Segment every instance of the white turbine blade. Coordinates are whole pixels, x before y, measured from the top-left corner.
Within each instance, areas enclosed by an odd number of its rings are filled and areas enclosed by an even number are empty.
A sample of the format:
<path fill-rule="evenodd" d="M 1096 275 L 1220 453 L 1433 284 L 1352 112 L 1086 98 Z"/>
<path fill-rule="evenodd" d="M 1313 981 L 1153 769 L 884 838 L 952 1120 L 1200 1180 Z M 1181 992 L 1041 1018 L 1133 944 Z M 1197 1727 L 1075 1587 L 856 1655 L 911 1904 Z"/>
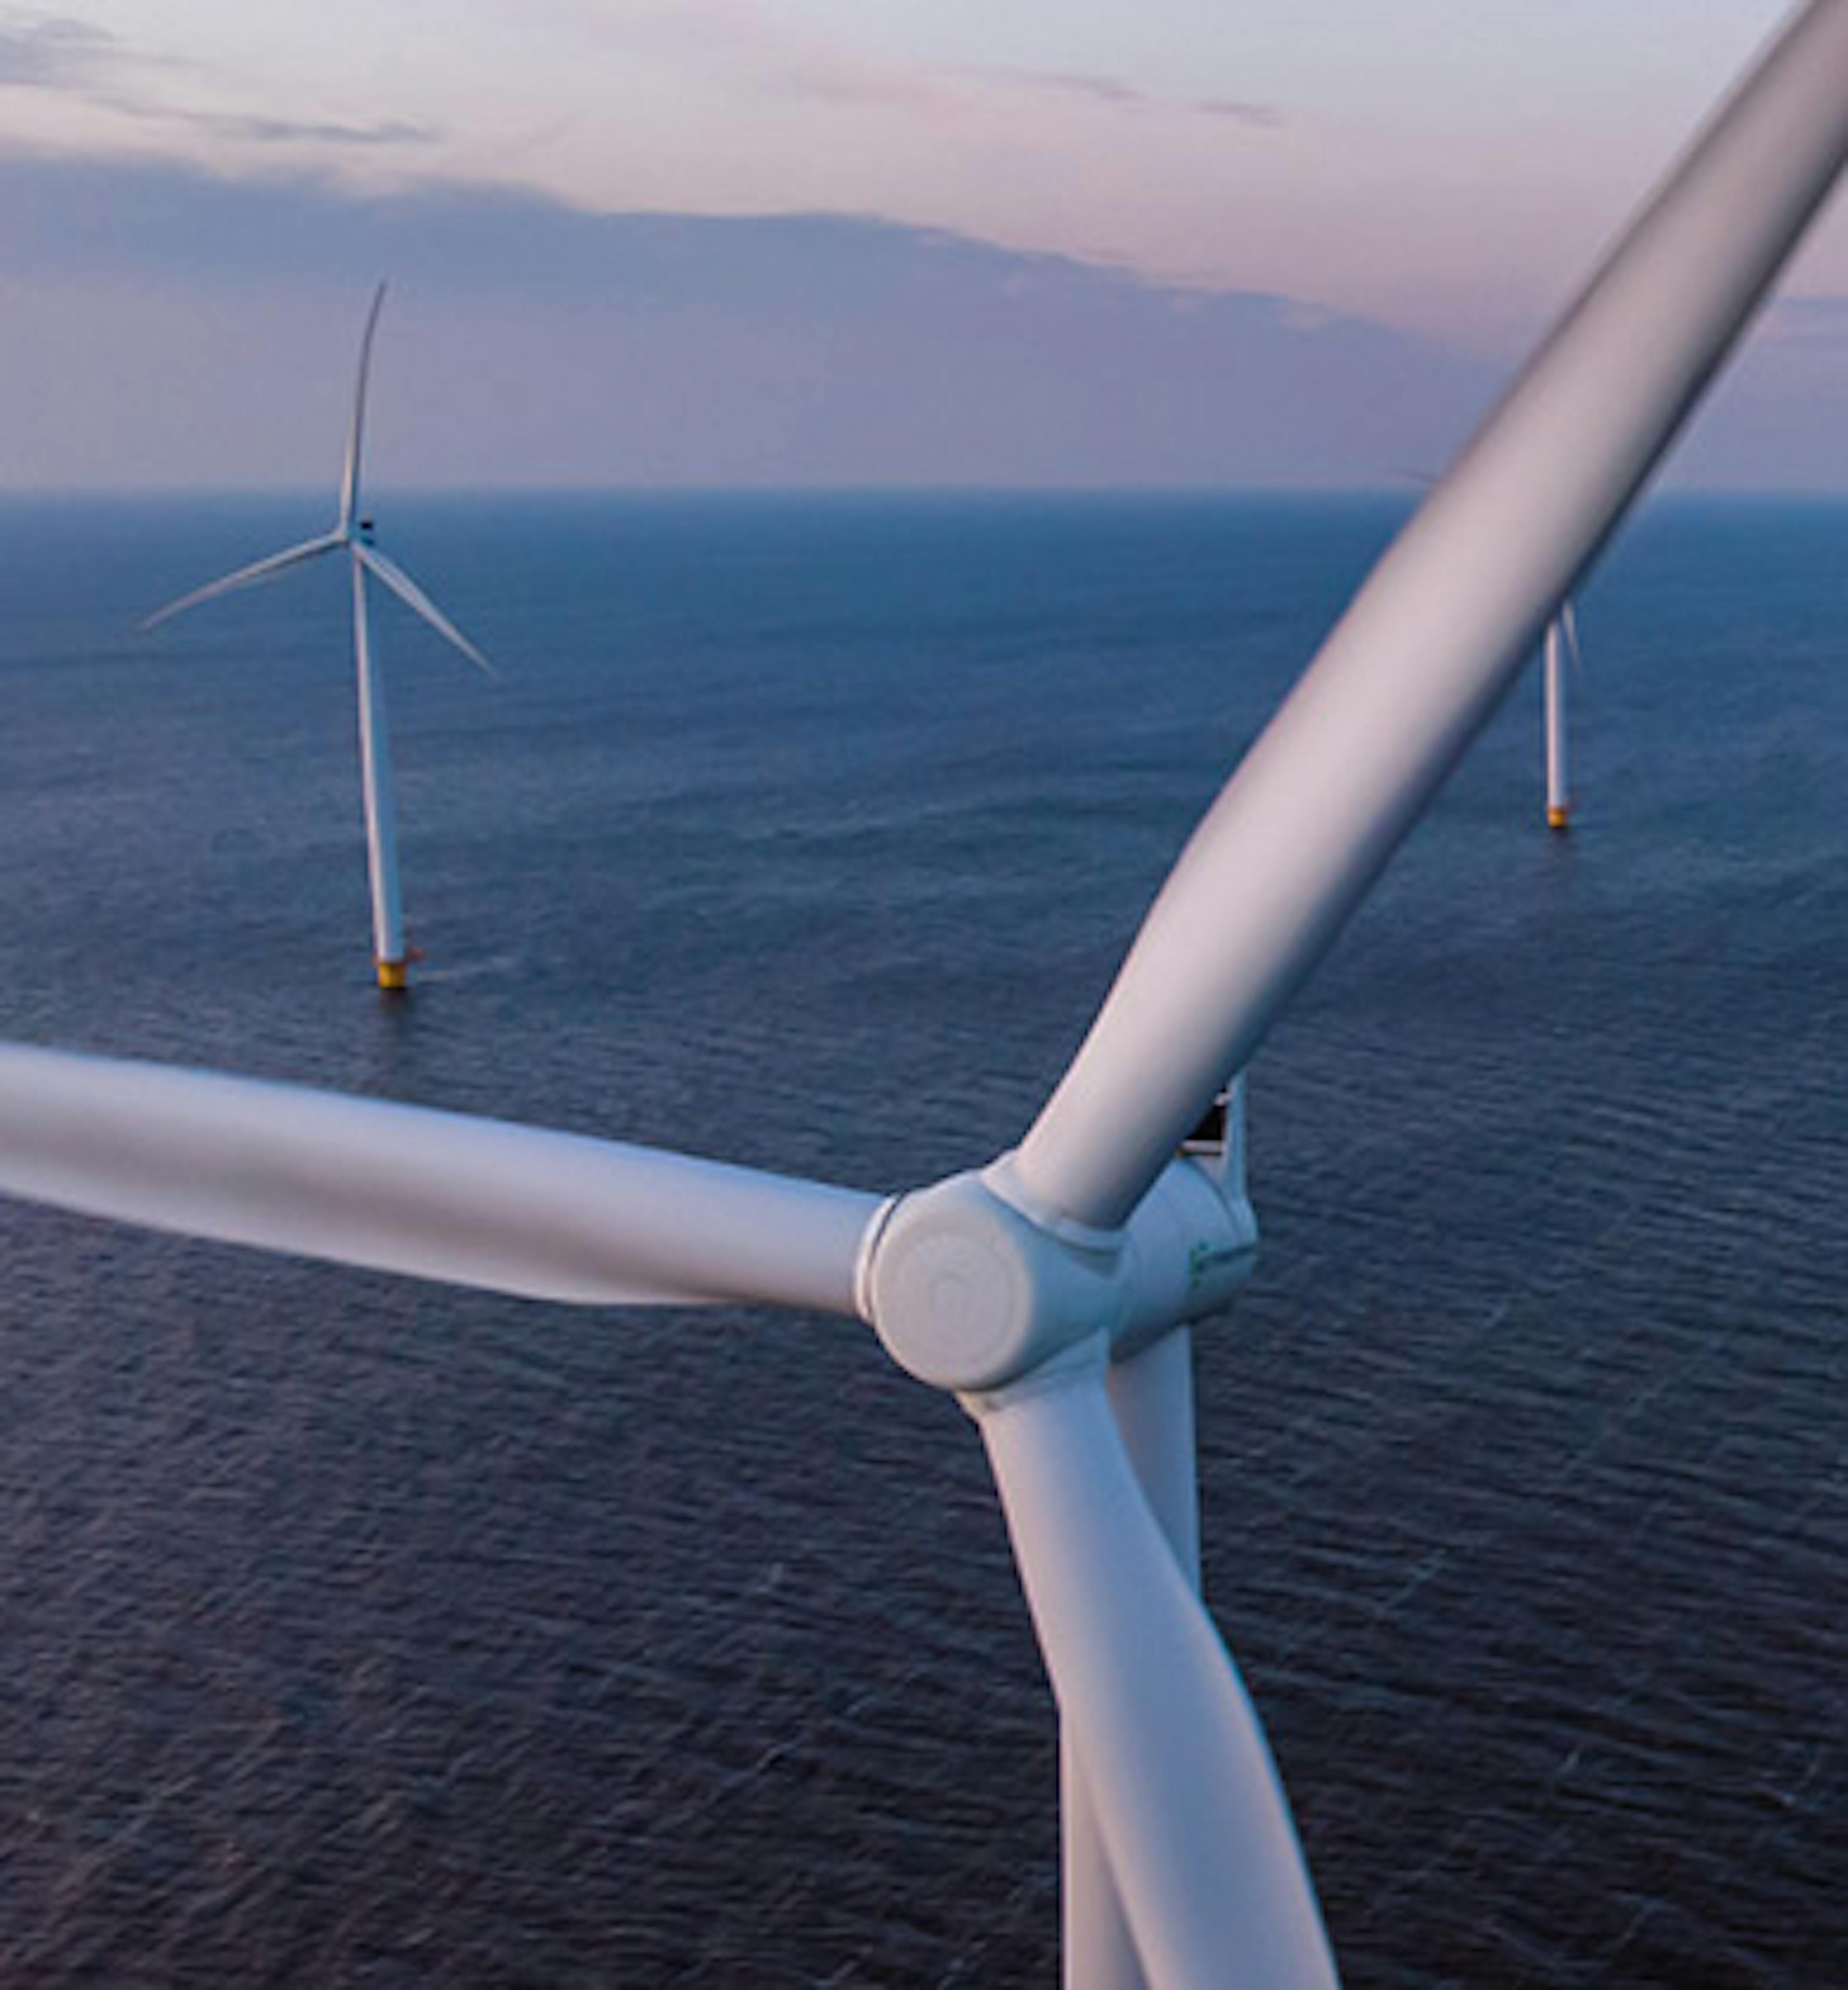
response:
<path fill-rule="evenodd" d="M 382 281 L 375 289 L 362 336 L 343 470 L 337 532 L 343 537 L 352 531 L 358 513 L 364 425 L 372 352 L 375 330 L 387 286 Z"/>
<path fill-rule="evenodd" d="M 1072 1723 L 1062 1717 L 1060 1734 L 1061 1912 L 1062 1990 L 1147 1990 L 1147 1982 L 1099 1825 L 1098 1805 L 1085 1776 Z"/>
<path fill-rule="evenodd" d="M 1191 1332 L 1181 1326 L 1109 1368 L 1107 1384 L 1109 1406 L 1141 1489 L 1190 1587 L 1199 1587 L 1199 1528 Z M 1098 1803 L 1084 1772 L 1081 1751 L 1070 1720 L 1061 1721 L 1062 1951 L 1065 1960 L 1065 1990 L 1143 1990 L 1146 1981 L 1099 1823 Z"/>
<path fill-rule="evenodd" d="M 1559 618 L 1575 676 L 1582 673 L 1583 663 L 1575 606 L 1568 598 L 1561 603 Z"/>
<path fill-rule="evenodd" d="M 1200 1583 L 1200 1538 L 1191 1332 L 1185 1326 L 1172 1329 L 1150 1346 L 1109 1367 L 1106 1388 L 1110 1407 L 1137 1480 L 1184 1574 L 1197 1591 Z"/>
<path fill-rule="evenodd" d="M 1120 1226 L 1228 1073 L 1245 1064 L 1280 1009 L 1323 955 L 1531 653 L 1543 624 L 1590 562 L 1672 440 L 1837 177 L 1848 151 L 1848 3 L 1813 0 L 1727 106 L 1389 551 L 1193 837 L 1154 905 L 1088 1039 L 1015 1157 L 1019 1180 L 1034 1200 L 1079 1223 L 1109 1230 Z"/>
<path fill-rule="evenodd" d="M 586 1304 L 759 1302 L 854 1313 L 853 1268 L 862 1232 L 878 1205 L 873 1196 L 667 1153 L 450 1113 L 158 1065 L 0 1045 L 0 1193 L 158 1229 L 523 1296 Z"/>
<path fill-rule="evenodd" d="M 1139 1487 L 1096 1371 L 1036 1377 L 998 1396 L 973 1399 L 1040 1643 L 1144 1971 L 1162 1990 L 1221 1990 L 1233 1984 L 1279 1990 L 1330 1990 L 1334 1968 L 1286 1802 L 1255 1715 L 1229 1656 Z"/>
<path fill-rule="evenodd" d="M 492 678 L 499 674 L 478 648 L 464 637 L 404 571 L 372 545 L 355 541 L 353 548 L 358 559 L 380 581 L 479 669 Z"/>
<path fill-rule="evenodd" d="M 338 548 L 344 542 L 340 534 L 324 535 L 266 557 L 195 589 L 159 608 L 142 620 L 141 627 L 147 630 L 201 603 L 243 588 L 266 582 L 290 568 Z"/>

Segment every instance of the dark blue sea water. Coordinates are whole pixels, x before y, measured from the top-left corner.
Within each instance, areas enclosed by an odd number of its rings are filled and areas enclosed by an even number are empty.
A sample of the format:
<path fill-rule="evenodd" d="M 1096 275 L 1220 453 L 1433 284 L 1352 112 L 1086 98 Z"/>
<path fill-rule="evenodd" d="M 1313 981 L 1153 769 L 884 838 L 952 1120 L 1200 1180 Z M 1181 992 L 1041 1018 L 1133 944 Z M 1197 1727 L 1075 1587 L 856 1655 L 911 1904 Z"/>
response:
<path fill-rule="evenodd" d="M 1627 531 L 1583 601 L 1578 829 L 1541 828 L 1537 685 L 1523 685 L 1254 1068 L 1251 1126 L 1265 1255 L 1238 1313 L 1200 1336 L 1208 1590 L 1271 1729 L 1350 1984 L 1825 1985 L 1848 1981 L 1848 1509 L 1842 1389 L 1848 1361 L 1848 508 L 1659 501 Z M 592 499 L 444 503 L 386 500 L 382 538 L 505 667 L 486 684 L 396 613 L 381 612 L 402 779 L 406 902 L 428 967 L 406 1003 L 371 990 L 344 590 L 334 572 L 302 575 L 139 637 L 150 606 L 322 523 L 318 503 L 8 506 L 0 518 L 0 1034 L 228 1067 L 668 1143 L 883 1189 L 977 1161 L 1018 1136 L 1070 1052 L 1182 838 L 1397 522 L 1395 501 Z M 815 1319 L 572 1313 L 186 1244 L 6 1207 L 0 1223 L 0 1980 L 19 1985 L 1008 1985 L 1055 1980 L 1055 1725 L 973 1431 L 851 1326 Z"/>

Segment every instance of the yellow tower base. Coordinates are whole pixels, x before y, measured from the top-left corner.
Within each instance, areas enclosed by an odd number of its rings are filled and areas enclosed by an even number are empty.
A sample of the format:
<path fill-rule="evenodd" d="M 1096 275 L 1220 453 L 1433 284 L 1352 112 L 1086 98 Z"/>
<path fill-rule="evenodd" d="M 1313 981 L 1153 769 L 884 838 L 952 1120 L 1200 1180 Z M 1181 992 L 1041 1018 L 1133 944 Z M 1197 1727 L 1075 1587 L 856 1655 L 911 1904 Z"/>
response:
<path fill-rule="evenodd" d="M 1547 810 L 1547 820 L 1548 828 L 1556 831 L 1564 831 L 1569 826 L 1569 811 L 1568 807 L 1549 806 Z"/>
<path fill-rule="evenodd" d="M 375 963 L 378 986 L 382 991 L 403 992 L 408 989 L 408 972 L 406 963 L 403 960 L 392 961 L 380 959 Z"/>

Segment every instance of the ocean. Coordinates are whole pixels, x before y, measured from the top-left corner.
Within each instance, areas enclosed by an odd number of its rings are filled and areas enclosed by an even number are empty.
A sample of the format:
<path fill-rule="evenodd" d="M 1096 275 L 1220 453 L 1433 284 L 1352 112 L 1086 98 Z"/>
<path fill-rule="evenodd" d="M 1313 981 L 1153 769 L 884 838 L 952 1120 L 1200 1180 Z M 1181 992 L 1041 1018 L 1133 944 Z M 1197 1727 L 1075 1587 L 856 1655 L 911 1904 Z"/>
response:
<path fill-rule="evenodd" d="M 1252 1066 L 1250 1154 L 1264 1249 L 1239 1306 L 1197 1336 L 1208 1595 L 1269 1726 L 1350 1985 L 1827 1985 L 1848 1981 L 1848 1498 L 1842 1408 L 1848 1356 L 1848 505 L 1663 498 L 1645 508 L 1581 599 L 1575 828 L 1543 828 L 1537 676 L 1525 679 Z M 0 507 L 0 1034 L 206 1065 L 657 1143 L 884 1190 L 977 1163 L 1019 1137 L 1075 1045 L 1179 845 L 1405 511 L 1403 498 L 386 497 L 379 538 L 504 671 L 484 681 L 388 601 L 377 610 L 399 759 L 407 922 L 426 957 L 408 1000 L 372 989 L 345 590 L 334 562 L 138 634 L 156 603 L 324 524 L 319 499 L 52 502 Z M 197 1245 L 0 1206 L 0 1981 L 18 1985 L 1009 1985 L 1056 1981 L 1055 1725 L 974 1431 L 849 1323 L 764 1314 L 574 1312 Z"/>

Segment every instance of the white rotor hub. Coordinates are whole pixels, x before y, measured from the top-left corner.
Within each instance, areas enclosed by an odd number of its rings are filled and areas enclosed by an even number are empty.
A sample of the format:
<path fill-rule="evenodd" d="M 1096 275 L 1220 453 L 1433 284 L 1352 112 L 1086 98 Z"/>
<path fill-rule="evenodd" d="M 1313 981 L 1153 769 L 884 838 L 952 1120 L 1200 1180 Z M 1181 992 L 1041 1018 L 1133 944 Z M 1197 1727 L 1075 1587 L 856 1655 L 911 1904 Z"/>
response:
<path fill-rule="evenodd" d="M 1140 1346 L 1171 1326 L 1221 1307 L 1247 1273 L 1255 1248 L 1255 1227 L 1248 1202 L 1192 1161 L 1177 1161 L 1164 1173 L 1124 1230 L 1097 1231 L 1031 1206 L 1006 1156 L 983 1171 L 960 1175 L 891 1202 L 869 1233 L 856 1272 L 856 1302 L 895 1360 L 922 1381 L 960 1393 L 990 1391 L 1041 1367 L 1085 1339 L 1104 1333 L 1118 1353 Z"/>
<path fill-rule="evenodd" d="M 956 1391 L 989 1389 L 1040 1365 L 1075 1341 L 1112 1326 L 1123 1312 L 1123 1234 L 1087 1232 L 1073 1240 L 1045 1231 L 1001 1198 L 984 1174 L 958 1175 L 890 1204 L 864 1250 L 857 1279 L 858 1302 L 895 1360 L 921 1380 Z"/>

